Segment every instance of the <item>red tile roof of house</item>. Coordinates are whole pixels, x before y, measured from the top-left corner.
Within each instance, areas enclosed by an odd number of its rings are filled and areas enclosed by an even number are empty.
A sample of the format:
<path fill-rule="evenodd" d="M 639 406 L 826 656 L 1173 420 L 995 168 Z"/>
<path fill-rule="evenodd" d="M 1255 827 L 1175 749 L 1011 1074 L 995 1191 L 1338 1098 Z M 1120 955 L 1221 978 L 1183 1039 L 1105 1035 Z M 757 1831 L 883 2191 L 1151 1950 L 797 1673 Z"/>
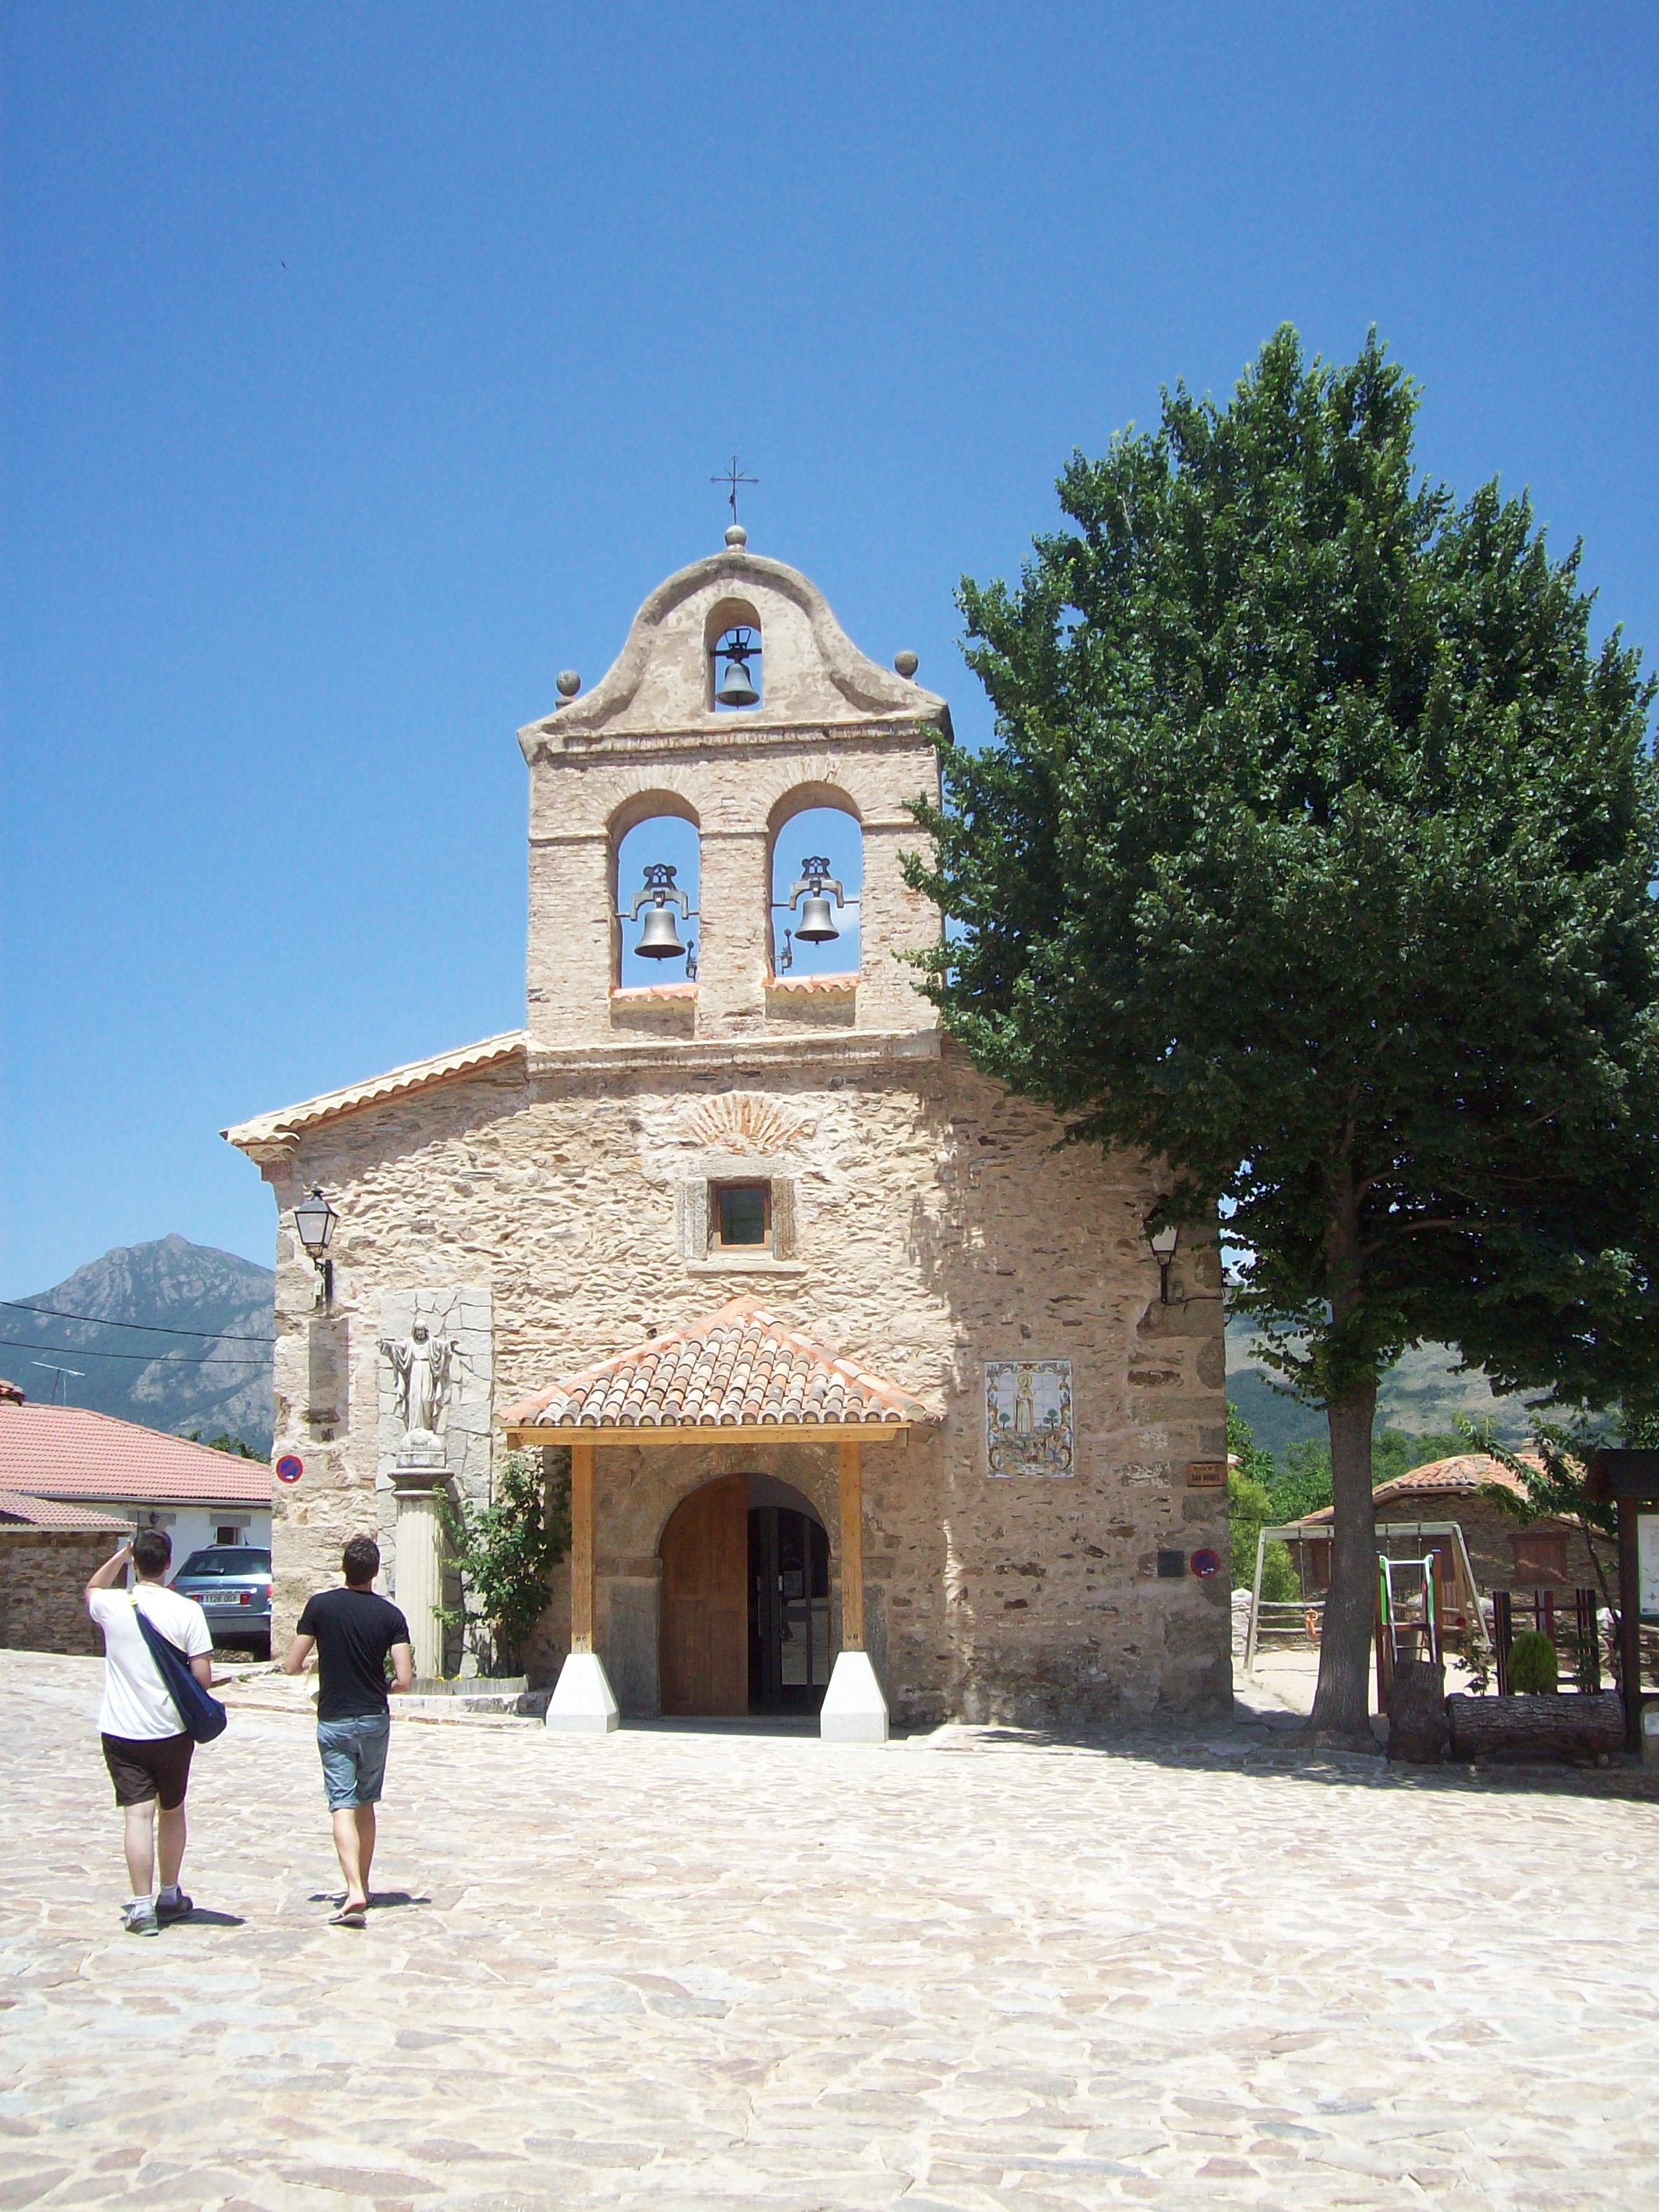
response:
<path fill-rule="evenodd" d="M 118 1516 L 88 1507 L 32 1496 L 14 1491 L 0 1490 L 0 1527 L 18 1526 L 61 1532 L 131 1534 L 131 1523 Z"/>
<path fill-rule="evenodd" d="M 1373 1492 L 1373 1506 L 1381 1508 L 1415 1495 L 1450 1498 L 1476 1496 L 1486 1486 L 1502 1489 L 1518 1498 L 1526 1496 L 1524 1486 L 1502 1462 L 1485 1453 L 1475 1452 L 1454 1455 L 1419 1467 L 1378 1486 Z M 1306 1522 L 1331 1521 L 1334 1510 L 1328 1506 L 1303 1517 Z"/>
<path fill-rule="evenodd" d="M 0 1403 L 0 1487 L 34 1497 L 151 1502 L 270 1504 L 272 1476 L 268 1463 L 246 1459 L 83 1408 L 52 1405 Z"/>
<path fill-rule="evenodd" d="M 807 1425 L 881 1426 L 938 1420 L 939 1413 L 886 1381 L 816 1346 L 747 1297 L 738 1297 L 712 1313 L 585 1370 L 507 1410 L 508 1425 L 611 1428 Z"/>

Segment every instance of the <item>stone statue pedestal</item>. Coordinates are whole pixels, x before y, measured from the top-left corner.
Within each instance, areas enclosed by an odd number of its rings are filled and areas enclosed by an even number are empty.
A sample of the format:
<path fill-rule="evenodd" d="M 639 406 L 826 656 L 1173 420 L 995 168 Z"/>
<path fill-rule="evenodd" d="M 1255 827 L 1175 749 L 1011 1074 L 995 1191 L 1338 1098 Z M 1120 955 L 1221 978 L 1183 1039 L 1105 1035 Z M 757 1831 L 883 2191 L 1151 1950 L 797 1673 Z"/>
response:
<path fill-rule="evenodd" d="M 439 1493 L 447 1484 L 448 1472 L 442 1439 L 428 1432 L 410 1431 L 405 1437 L 390 1478 L 397 1499 L 396 1555 L 396 1601 L 409 1623 L 416 1677 L 431 1679 L 441 1674 L 443 1630 L 437 1615 L 443 1598 L 443 1531 L 439 1512 Z"/>

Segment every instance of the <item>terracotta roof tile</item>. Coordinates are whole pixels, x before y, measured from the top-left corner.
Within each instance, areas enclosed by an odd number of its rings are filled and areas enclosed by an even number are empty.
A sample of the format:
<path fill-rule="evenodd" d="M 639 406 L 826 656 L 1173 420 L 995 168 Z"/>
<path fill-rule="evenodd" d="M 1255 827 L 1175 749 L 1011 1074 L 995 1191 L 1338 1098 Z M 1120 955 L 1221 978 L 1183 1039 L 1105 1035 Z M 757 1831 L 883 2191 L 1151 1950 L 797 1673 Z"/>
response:
<path fill-rule="evenodd" d="M 89 1507 L 75 1505 L 9 1490 L 0 1490 L 0 1528 L 9 1524 L 58 1531 L 131 1534 L 131 1524 L 122 1518 Z"/>
<path fill-rule="evenodd" d="M 270 1466 L 82 1408 L 52 1405 L 0 1403 L 0 1488 L 39 1497 L 127 1501 L 270 1504 L 272 1478 Z"/>
<path fill-rule="evenodd" d="M 1373 1492 L 1373 1505 L 1381 1507 L 1418 1494 L 1447 1497 L 1474 1497 L 1488 1486 L 1505 1490 L 1518 1498 L 1525 1494 L 1524 1486 L 1503 1462 L 1482 1452 L 1455 1455 L 1413 1469 L 1378 1486 Z M 1325 1522 L 1333 1519 L 1334 1508 L 1327 1507 L 1303 1517 L 1307 1522 Z M 1530 1462 L 1530 1455 L 1516 1455 Z"/>
<path fill-rule="evenodd" d="M 938 1420 L 939 1413 L 890 1382 L 816 1346 L 747 1297 L 739 1297 L 710 1314 L 584 1371 L 507 1410 L 507 1425 L 614 1428 L 843 1424 L 873 1426 Z"/>
<path fill-rule="evenodd" d="M 515 1030 L 392 1070 L 356 1085 L 254 1117 L 220 1132 L 233 1146 L 244 1149 L 295 1139 L 301 1132 L 350 1112 L 523 1057 L 526 1032 Z"/>

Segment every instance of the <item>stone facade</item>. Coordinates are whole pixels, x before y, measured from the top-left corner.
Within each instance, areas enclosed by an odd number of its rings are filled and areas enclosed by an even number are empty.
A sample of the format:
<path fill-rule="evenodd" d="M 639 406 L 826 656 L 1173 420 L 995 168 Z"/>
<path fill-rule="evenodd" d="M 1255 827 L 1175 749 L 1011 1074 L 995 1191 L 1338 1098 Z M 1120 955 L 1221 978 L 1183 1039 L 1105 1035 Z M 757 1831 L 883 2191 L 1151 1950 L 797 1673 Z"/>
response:
<path fill-rule="evenodd" d="M 87 1613 L 82 1593 L 92 1575 L 110 1556 L 113 1543 L 110 1534 L 23 1528 L 0 1528 L 0 1648 L 76 1655 L 101 1654 L 103 1640 Z"/>
<path fill-rule="evenodd" d="M 520 733 L 532 772 L 529 1019 L 526 1033 L 227 1133 L 260 1162 L 277 1201 L 276 1449 L 304 1459 L 301 1480 L 278 1492 L 273 1540 L 279 1641 L 309 1589 L 334 1575 L 344 1536 L 386 1522 L 386 1365 L 375 1346 L 392 1315 L 453 1297 L 486 1317 L 488 1393 L 451 1434 L 450 1468 L 476 1494 L 484 1479 L 489 1402 L 499 1408 L 746 1292 L 799 1331 L 913 1392 L 944 1418 L 864 1452 L 866 1643 L 897 1720 L 1084 1721 L 1224 1711 L 1231 1695 L 1226 1577 L 1186 1571 L 1194 1552 L 1226 1553 L 1224 1492 L 1188 1486 L 1188 1466 L 1225 1451 L 1221 1281 L 1213 1237 L 1186 1235 L 1163 1304 L 1143 1224 L 1163 1186 L 1148 1163 L 1059 1145 L 1054 1117 L 978 1074 L 939 1028 L 901 955 L 933 939 L 938 919 L 902 881 L 899 854 L 920 841 L 903 800 L 938 788 L 932 732 L 949 723 L 944 702 L 857 654 L 806 580 L 738 549 L 683 572 L 647 600 L 618 662 L 592 695 Z M 657 1709 L 659 1543 L 675 1504 L 713 1475 L 744 1471 L 787 1482 L 812 1502 L 837 1547 L 833 1444 L 721 1443 L 602 1449 L 596 1477 L 597 1642 L 625 1713 Z M 768 904 L 772 842 L 801 806 L 839 805 L 863 830 L 862 966 L 834 993 L 791 989 L 773 974 Z M 701 972 L 668 992 L 617 989 L 616 844 L 635 823 L 667 811 L 694 819 L 701 836 Z M 1075 1472 L 999 1477 L 988 1471 L 984 1363 L 1069 1361 Z M 740 718 L 708 705 L 707 644 L 735 606 L 765 635 L 763 704 Z M 710 1249 L 709 1186 L 746 1176 L 771 1185 L 773 1236 L 763 1251 Z M 317 1314 L 315 1273 L 294 1238 L 291 1207 L 315 1182 L 337 1208 L 333 1313 Z M 539 1680 L 556 1672 L 568 1636 L 562 1576 L 531 1655 Z"/>

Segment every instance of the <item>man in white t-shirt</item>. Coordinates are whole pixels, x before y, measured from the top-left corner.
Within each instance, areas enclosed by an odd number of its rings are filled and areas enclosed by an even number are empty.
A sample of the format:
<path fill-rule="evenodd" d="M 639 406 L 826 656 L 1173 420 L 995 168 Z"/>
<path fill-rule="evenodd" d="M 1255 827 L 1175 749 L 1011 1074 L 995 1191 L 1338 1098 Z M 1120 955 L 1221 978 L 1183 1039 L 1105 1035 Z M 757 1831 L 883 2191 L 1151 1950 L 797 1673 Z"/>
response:
<path fill-rule="evenodd" d="M 164 1586 L 172 1556 L 171 1539 L 162 1531 L 144 1530 L 94 1572 L 84 1593 L 88 1613 L 105 1637 L 106 1674 L 100 1724 L 106 1761 L 125 1822 L 125 1854 L 132 1893 L 122 1916 L 127 1932 L 155 1936 L 162 1923 L 188 1917 L 193 1903 L 179 1888 L 179 1877 L 186 1840 L 185 1798 L 193 1742 L 139 1626 L 135 1610 L 141 1607 L 150 1626 L 185 1656 L 203 1687 L 211 1686 L 211 1635 L 200 1604 Z M 131 1562 L 137 1582 L 131 1592 L 117 1587 Z M 161 1887 L 158 1896 L 152 1890 L 158 1843 Z"/>

